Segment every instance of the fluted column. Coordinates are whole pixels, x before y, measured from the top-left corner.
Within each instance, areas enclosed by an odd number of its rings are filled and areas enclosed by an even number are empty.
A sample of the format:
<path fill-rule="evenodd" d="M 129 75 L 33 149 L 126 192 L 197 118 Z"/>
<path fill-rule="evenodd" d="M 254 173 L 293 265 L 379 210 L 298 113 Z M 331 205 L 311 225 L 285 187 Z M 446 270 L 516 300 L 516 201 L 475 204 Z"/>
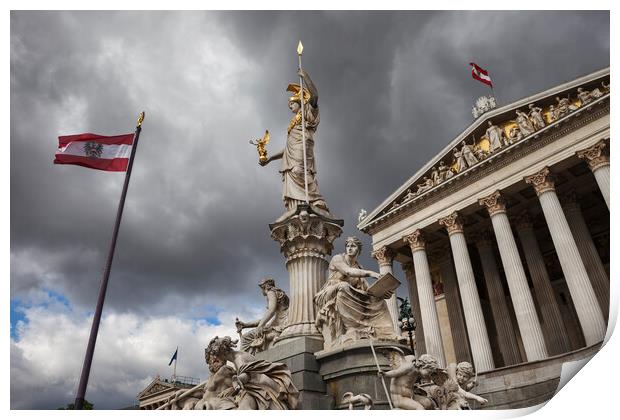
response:
<path fill-rule="evenodd" d="M 570 341 L 553 288 L 551 284 L 541 251 L 530 219 L 526 209 L 517 217 L 515 226 L 520 240 L 527 264 L 542 318 L 544 320 L 543 327 L 543 331 L 547 339 L 549 354 L 554 355 L 565 353 L 571 350 Z"/>
<path fill-rule="evenodd" d="M 394 251 L 385 246 L 372 252 L 372 257 L 376 259 L 379 265 L 379 273 L 384 274 L 388 273 L 393 274 L 393 259 L 395 255 Z M 398 321 L 399 311 L 397 302 L 396 292 L 388 299 L 385 300 L 392 319 L 395 333 L 400 336 L 399 319 Z"/>
<path fill-rule="evenodd" d="M 458 287 L 456 276 L 449 247 L 446 245 L 439 250 L 438 256 L 437 260 L 444 289 L 444 293 L 447 306 L 449 320 L 455 352 L 455 355 L 458 362 L 466 361 L 470 362 L 472 361 L 468 338 L 462 311 L 462 307 Z"/>
<path fill-rule="evenodd" d="M 462 223 L 459 219 L 458 213 L 454 212 L 450 215 L 440 219 L 439 224 L 445 226 L 448 232 L 452 251 L 466 324 L 470 342 L 473 362 L 476 369 L 480 372 L 494 369 L 494 363 L 488 334 L 483 314 L 479 296 L 463 230 Z"/>
<path fill-rule="evenodd" d="M 588 346 L 596 344 L 603 340 L 606 330 L 605 320 L 583 262 L 556 193 L 554 184 L 549 168 L 545 167 L 537 173 L 524 178 L 526 182 L 534 187 L 538 196 L 565 278 L 568 287 Z"/>
<path fill-rule="evenodd" d="M 493 239 L 489 232 L 485 231 L 475 238 L 475 243 L 481 260 L 484 276 L 497 333 L 498 338 L 498 342 L 505 366 L 515 365 L 522 361 L 516 336 L 506 300 L 504 289 L 502 285 L 502 281 L 493 248 Z"/>
<path fill-rule="evenodd" d="M 413 265 L 413 261 L 409 262 L 403 263 L 402 268 L 406 276 L 408 284 L 409 298 L 414 316 L 416 320 L 415 343 L 416 354 L 419 355 L 427 353 L 426 349 L 423 319 L 420 308 L 414 267 Z"/>
<path fill-rule="evenodd" d="M 426 349 L 429 354 L 436 357 L 441 367 L 445 367 L 445 358 L 441 333 L 435 302 L 430 271 L 427 258 L 425 242 L 421 231 L 417 230 L 411 234 L 403 238 L 404 242 L 410 245 L 412 251 L 415 274 L 417 285 L 420 308 L 422 315 L 422 321 L 424 325 Z"/>
<path fill-rule="evenodd" d="M 607 205 L 608 209 L 610 208 L 610 162 L 609 157 L 605 152 L 606 144 L 604 140 L 602 140 L 591 147 L 577 152 L 576 155 L 587 162 L 590 169 L 593 173 L 598 185 Z"/>
<path fill-rule="evenodd" d="M 577 195 L 573 192 L 562 196 L 562 201 L 567 220 L 583 261 L 602 311 L 605 320 L 608 320 L 610 300 L 610 287 L 609 278 L 600 257 L 580 208 Z"/>
<path fill-rule="evenodd" d="M 479 204 L 485 206 L 490 216 L 512 301 L 526 355 L 528 361 L 534 361 L 544 359 L 548 357 L 543 334 L 526 276 L 506 211 L 504 199 L 499 191 L 495 192 L 486 197 L 479 199 Z"/>

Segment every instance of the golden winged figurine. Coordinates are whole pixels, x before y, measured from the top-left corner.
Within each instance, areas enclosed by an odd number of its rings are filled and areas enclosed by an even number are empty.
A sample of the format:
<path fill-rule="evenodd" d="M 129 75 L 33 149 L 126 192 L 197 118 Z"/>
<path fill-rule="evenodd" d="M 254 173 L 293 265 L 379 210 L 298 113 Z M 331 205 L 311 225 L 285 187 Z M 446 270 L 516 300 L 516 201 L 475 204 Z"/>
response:
<path fill-rule="evenodd" d="M 270 138 L 270 134 L 268 130 L 266 130 L 265 134 L 262 139 L 259 139 L 255 141 L 250 140 L 249 143 L 256 146 L 259 157 L 259 162 L 266 162 L 268 158 L 267 157 L 267 153 L 266 146 L 269 142 Z"/>

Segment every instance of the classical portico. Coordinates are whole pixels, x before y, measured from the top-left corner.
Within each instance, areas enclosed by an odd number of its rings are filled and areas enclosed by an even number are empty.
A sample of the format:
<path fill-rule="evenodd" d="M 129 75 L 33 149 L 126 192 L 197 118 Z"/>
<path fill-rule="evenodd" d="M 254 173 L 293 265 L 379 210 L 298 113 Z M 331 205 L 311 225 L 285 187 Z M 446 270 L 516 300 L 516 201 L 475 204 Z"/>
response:
<path fill-rule="evenodd" d="M 594 73 L 483 114 L 358 224 L 358 228 L 372 237 L 373 249 L 402 264 L 418 326 L 416 333 L 416 353 L 427 352 L 446 363 L 471 360 L 480 373 L 527 363 L 539 363 L 599 345 L 605 336 L 609 311 L 609 236 L 610 180 L 609 68 Z M 529 132 L 523 118 L 536 119 L 535 132 Z M 577 98 L 578 88 L 591 94 L 587 102 Z M 448 355 L 445 336 L 450 337 L 454 352 Z M 445 299 L 447 310 L 439 314 L 437 303 Z M 442 166 L 448 170 L 433 177 L 432 170 Z M 555 107 L 570 103 L 565 113 L 559 113 Z M 433 287 L 435 271 L 442 287 Z M 466 162 L 460 157 L 471 152 L 470 159 Z M 442 322 L 442 316 L 447 316 L 450 322 Z"/>

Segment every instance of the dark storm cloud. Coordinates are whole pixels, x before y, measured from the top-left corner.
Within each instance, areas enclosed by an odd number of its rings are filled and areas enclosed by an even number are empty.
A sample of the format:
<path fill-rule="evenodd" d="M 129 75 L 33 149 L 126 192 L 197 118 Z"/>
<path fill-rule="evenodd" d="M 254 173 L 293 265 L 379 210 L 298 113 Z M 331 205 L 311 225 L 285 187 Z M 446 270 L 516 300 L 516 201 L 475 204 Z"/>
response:
<path fill-rule="evenodd" d="M 58 135 L 90 131 L 105 134 L 131 132 L 138 112 L 144 109 L 147 115 L 133 173 L 110 284 L 106 311 L 154 315 L 175 310 L 179 316 L 197 316 L 203 308 L 258 306 L 264 304 L 255 283 L 263 276 L 272 275 L 287 289 L 287 274 L 276 242 L 270 239 L 267 225 L 283 212 L 278 164 L 258 168 L 256 151 L 247 142 L 271 130 L 270 153 L 283 147 L 288 119 L 286 84 L 296 81 L 296 41 L 304 42 L 304 65 L 320 90 L 321 125 L 315 135 L 319 186 L 333 213 L 345 220 L 345 231 L 335 247 L 340 250 L 345 236 L 360 235 L 370 251 L 369 239 L 355 229 L 359 208 L 373 209 L 471 122 L 472 101 L 489 91 L 471 78 L 468 63 L 473 60 L 490 70 L 501 105 L 609 65 L 609 12 L 328 12 L 12 12 L 11 21 L 11 298 L 24 298 L 44 287 L 62 294 L 84 312 L 92 309 L 108 245 L 123 175 L 51 165 Z M 377 265 L 365 254 L 361 263 L 370 267 Z"/>

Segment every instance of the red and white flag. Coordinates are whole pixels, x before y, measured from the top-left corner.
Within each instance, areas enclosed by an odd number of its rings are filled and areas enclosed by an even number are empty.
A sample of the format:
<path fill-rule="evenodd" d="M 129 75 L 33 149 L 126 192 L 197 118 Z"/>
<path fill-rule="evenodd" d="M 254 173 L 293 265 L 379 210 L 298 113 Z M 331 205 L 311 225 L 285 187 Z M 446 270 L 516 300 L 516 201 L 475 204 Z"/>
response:
<path fill-rule="evenodd" d="M 54 164 L 68 164 L 77 165 L 99 170 L 123 172 L 127 171 L 128 164 L 134 139 L 134 133 L 114 136 L 104 136 L 88 133 L 65 136 L 59 136 L 59 146 L 55 156 Z"/>
<path fill-rule="evenodd" d="M 484 69 L 480 67 L 476 64 L 472 62 L 472 63 L 469 64 L 472 66 L 472 77 L 477 80 L 485 84 L 486 84 L 492 88 L 493 87 L 492 82 L 487 70 Z"/>

